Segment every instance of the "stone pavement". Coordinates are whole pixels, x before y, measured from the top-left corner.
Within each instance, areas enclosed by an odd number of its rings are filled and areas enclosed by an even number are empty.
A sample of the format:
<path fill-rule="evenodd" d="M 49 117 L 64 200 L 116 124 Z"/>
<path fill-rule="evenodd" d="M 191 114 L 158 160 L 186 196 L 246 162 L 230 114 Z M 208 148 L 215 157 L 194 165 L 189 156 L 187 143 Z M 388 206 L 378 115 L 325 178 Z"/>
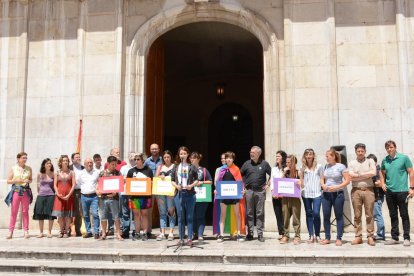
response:
<path fill-rule="evenodd" d="M 290 275 L 304 274 L 345 275 L 349 273 L 359 275 L 414 275 L 414 245 L 405 248 L 402 244 L 391 246 L 387 246 L 380 242 L 374 247 L 368 246 L 364 239 L 364 244 L 353 246 L 349 243 L 353 240 L 353 234 L 345 234 L 344 238 L 345 244 L 341 247 L 337 247 L 334 243 L 326 246 L 315 244 L 308 244 L 304 241 L 299 245 L 288 244 L 280 245 L 274 233 L 265 233 L 266 242 L 253 241 L 239 242 L 227 240 L 223 243 L 219 243 L 211 236 L 211 226 L 206 230 L 207 238 L 201 245 L 203 249 L 185 247 L 178 252 L 174 252 L 174 248 L 166 248 L 178 242 L 158 241 L 152 239 L 144 242 L 131 240 L 119 241 L 111 237 L 104 241 L 95 240 L 91 238 L 85 240 L 81 237 L 64 239 L 52 238 L 36 238 L 37 232 L 31 231 L 31 238 L 25 241 L 22 230 L 15 230 L 15 237 L 11 240 L 6 240 L 7 230 L 0 230 L 0 273 L 12 272 L 46 274 L 132 274 L 139 273 L 143 275 L 181 275 L 185 272 L 195 275 L 235 274 L 260 275 L 286 274 Z M 306 239 L 308 235 L 304 233 L 301 238 Z M 159 230 L 155 228 L 154 233 Z"/>

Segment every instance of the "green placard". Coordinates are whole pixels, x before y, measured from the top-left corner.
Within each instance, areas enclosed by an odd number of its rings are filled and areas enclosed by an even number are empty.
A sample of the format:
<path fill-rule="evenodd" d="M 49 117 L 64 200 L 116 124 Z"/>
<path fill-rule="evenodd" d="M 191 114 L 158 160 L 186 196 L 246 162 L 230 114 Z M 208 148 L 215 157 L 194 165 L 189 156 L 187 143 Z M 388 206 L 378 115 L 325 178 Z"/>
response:
<path fill-rule="evenodd" d="M 210 184 L 203 184 L 195 188 L 196 194 L 196 202 L 212 202 L 212 185 Z"/>

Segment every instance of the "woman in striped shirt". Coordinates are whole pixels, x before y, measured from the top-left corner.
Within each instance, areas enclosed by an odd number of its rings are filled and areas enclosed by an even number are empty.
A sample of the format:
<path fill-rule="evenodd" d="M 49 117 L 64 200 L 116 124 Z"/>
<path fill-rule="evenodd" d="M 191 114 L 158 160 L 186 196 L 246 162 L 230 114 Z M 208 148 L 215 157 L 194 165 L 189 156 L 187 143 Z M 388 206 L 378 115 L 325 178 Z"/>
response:
<path fill-rule="evenodd" d="M 320 183 L 320 179 L 323 173 L 323 167 L 317 163 L 315 154 L 313 149 L 306 149 L 303 154 L 302 159 L 302 167 L 300 170 L 299 175 L 301 180 L 302 192 L 302 197 L 304 205 L 306 216 L 306 222 L 308 230 L 309 236 L 308 243 L 312 243 L 320 241 L 320 231 L 321 225 L 320 212 L 322 200 L 322 192 Z"/>

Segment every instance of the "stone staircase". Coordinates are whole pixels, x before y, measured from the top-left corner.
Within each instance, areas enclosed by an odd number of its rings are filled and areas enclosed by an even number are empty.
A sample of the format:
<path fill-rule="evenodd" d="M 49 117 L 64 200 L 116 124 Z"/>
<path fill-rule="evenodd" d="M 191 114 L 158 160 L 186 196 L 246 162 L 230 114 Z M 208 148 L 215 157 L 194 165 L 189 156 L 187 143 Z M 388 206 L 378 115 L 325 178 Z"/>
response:
<path fill-rule="evenodd" d="M 214 239 L 207 240 L 201 245 L 203 249 L 185 247 L 178 252 L 174 252 L 174 248 L 166 248 L 173 242 L 149 240 L 145 242 L 127 240 L 120 242 L 111 238 L 104 241 L 79 238 L 57 239 L 37 239 L 33 237 L 28 240 L 18 237 L 9 240 L 0 240 L 0 275 L 7 275 L 17 273 L 27 275 L 39 274 L 76 275 L 84 274 L 93 275 L 228 275 L 414 275 L 414 246 L 405 248 L 401 245 L 389 246 L 379 243 L 374 248 L 365 244 L 352 247 L 348 241 L 341 247 L 337 247 L 333 244 L 326 246 L 302 243 L 296 246 L 290 243 L 286 245 L 280 245 L 275 238 L 269 238 L 263 243 L 256 241 L 239 243 L 227 240 L 223 243 L 217 243 Z"/>

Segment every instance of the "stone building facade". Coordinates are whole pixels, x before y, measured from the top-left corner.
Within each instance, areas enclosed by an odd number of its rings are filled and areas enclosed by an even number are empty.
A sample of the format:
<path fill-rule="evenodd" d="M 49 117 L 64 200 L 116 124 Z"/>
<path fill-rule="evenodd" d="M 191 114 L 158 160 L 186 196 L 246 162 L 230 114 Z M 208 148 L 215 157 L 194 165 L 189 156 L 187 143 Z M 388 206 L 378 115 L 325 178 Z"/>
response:
<path fill-rule="evenodd" d="M 82 157 L 90 156 L 96 152 L 107 153 L 112 146 L 119 146 L 124 156 L 131 150 L 144 151 L 145 141 L 144 131 L 147 66 L 146 58 L 152 44 L 161 36 L 178 27 L 197 22 L 221 22 L 240 27 L 257 38 L 263 49 L 263 141 L 267 160 L 274 162 L 274 152 L 279 149 L 301 156 L 303 150 L 311 145 L 319 154 L 319 160 L 323 160 L 323 152 L 332 145 L 344 145 L 348 147 L 349 158 L 353 157 L 353 145 L 358 142 L 365 142 L 369 150 L 381 158 L 385 156 L 384 141 L 388 139 L 396 140 L 399 151 L 413 156 L 414 92 L 414 1 L 406 0 L 0 0 L 0 179 L 5 179 L 8 168 L 14 163 L 16 153 L 23 150 L 29 153 L 29 163 L 37 172 L 41 160 L 46 157 L 57 158 L 61 153 L 69 154 L 75 149 L 80 121 L 83 120 Z M 269 201 L 267 213 L 269 228 L 275 223 Z M 1 221 L 1 226 L 7 226 L 7 213 Z M 2 196 L 7 191 L 2 183 Z"/>

